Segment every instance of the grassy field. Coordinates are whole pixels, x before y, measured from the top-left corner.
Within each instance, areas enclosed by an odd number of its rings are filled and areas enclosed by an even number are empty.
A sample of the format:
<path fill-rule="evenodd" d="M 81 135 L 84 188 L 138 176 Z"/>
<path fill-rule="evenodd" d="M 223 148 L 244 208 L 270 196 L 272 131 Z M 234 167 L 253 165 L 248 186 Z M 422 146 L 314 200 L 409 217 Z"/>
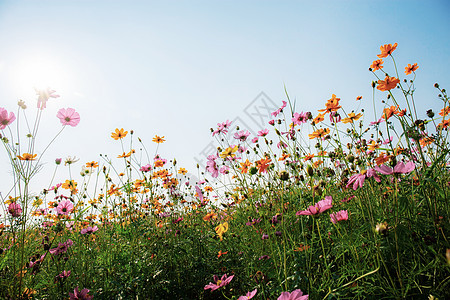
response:
<path fill-rule="evenodd" d="M 80 175 L 73 176 L 69 168 L 77 162 L 75 158 L 59 159 L 54 163 L 67 165 L 69 172 L 66 180 L 36 195 L 29 192 L 29 184 L 38 176 L 45 149 L 36 154 L 35 137 L 47 99 L 58 96 L 51 90 L 38 91 L 38 110 L 34 126 L 19 127 L 19 117 L 31 109 L 20 101 L 17 116 L 0 107 L 0 126 L 5 155 L 9 156 L 16 184 L 9 194 L 1 193 L 5 211 L 0 224 L 0 299 L 308 299 L 449 299 L 450 295 L 449 195 L 450 191 L 448 131 L 450 106 L 446 91 L 436 84 L 437 105 L 426 112 L 427 119 L 418 119 L 414 101 L 414 81 L 418 65 L 407 65 L 400 74 L 392 56 L 398 44 L 381 46 L 377 59 L 369 66 L 374 75 L 373 102 L 384 107 L 371 122 L 364 119 L 364 110 L 345 112 L 338 95 L 332 95 L 317 112 L 296 111 L 288 96 L 270 116 L 274 118 L 255 136 L 227 120 L 211 131 L 217 142 L 217 152 L 208 157 L 204 178 L 194 183 L 186 170 L 158 151 L 165 137 L 155 136 L 151 155 L 133 132 L 117 128 L 110 136 L 118 142 L 117 154 L 112 157 L 102 155 L 98 161 L 86 162 Z M 73 108 L 60 109 L 57 116 L 64 127 L 77 125 L 81 117 Z"/>

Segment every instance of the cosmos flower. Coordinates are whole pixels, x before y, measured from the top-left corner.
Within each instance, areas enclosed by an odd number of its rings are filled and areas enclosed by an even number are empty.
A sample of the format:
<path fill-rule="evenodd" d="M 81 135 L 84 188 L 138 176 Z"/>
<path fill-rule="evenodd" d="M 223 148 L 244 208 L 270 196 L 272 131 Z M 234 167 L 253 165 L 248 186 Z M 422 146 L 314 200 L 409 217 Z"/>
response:
<path fill-rule="evenodd" d="M 394 77 L 385 76 L 385 80 L 378 80 L 378 82 L 377 89 L 381 91 L 388 91 L 395 88 L 400 81 L 400 80 Z"/>
<path fill-rule="evenodd" d="M 418 67 L 417 63 L 412 64 L 414 65 L 408 64 L 407 68 L 406 66 L 405 69 L 405 74 L 407 75 L 411 74 L 411 73 L 416 71 L 419 67 Z"/>
<path fill-rule="evenodd" d="M 306 300 L 310 297 L 307 295 L 303 295 L 303 293 L 300 289 L 296 289 L 290 293 L 288 292 L 282 292 L 280 296 L 276 299 L 279 300 Z"/>
<path fill-rule="evenodd" d="M 382 64 L 384 63 L 382 59 L 378 59 L 378 60 L 373 61 L 372 65 L 369 67 L 374 71 L 379 70 L 383 68 Z"/>
<path fill-rule="evenodd" d="M 330 214 L 331 221 L 334 225 L 335 224 L 340 221 L 348 220 L 348 211 L 346 210 L 342 210 L 335 213 Z"/>
<path fill-rule="evenodd" d="M 397 164 L 393 169 L 385 165 L 376 166 L 374 169 L 380 173 L 386 175 L 391 175 L 395 173 L 404 174 L 409 173 L 415 169 L 415 165 L 414 162 L 410 161 L 406 163 L 406 164 L 402 162 L 397 163 Z"/>
<path fill-rule="evenodd" d="M 8 114 L 7 110 L 3 108 L 0 108 L 0 130 L 2 130 L 6 128 L 6 126 L 7 126 L 13 122 L 16 118 L 13 112 L 10 112 L 8 116 Z"/>
<path fill-rule="evenodd" d="M 381 181 L 374 169 L 371 169 L 367 170 L 363 170 L 359 173 L 352 175 L 349 179 L 346 186 L 347 188 L 351 185 L 353 184 L 353 188 L 355 191 L 358 187 L 362 187 L 366 178 L 373 177 L 377 182 Z"/>
<path fill-rule="evenodd" d="M 58 215 L 69 215 L 69 214 L 74 208 L 74 207 L 71 201 L 67 200 L 64 200 L 59 203 L 56 209 Z"/>
<path fill-rule="evenodd" d="M 247 293 L 246 295 L 241 296 L 236 300 L 247 300 L 252 298 L 256 295 L 257 291 L 257 289 L 256 289 L 252 291 Z"/>
<path fill-rule="evenodd" d="M 332 206 L 332 197 L 330 196 L 326 196 L 325 198 L 314 205 L 313 206 L 309 206 L 307 210 L 297 212 L 296 215 L 314 215 L 319 214 L 331 208 Z"/>
<path fill-rule="evenodd" d="M 89 291 L 89 289 L 86 289 L 86 288 L 80 291 L 79 290 L 77 286 L 74 290 L 73 294 L 69 292 L 70 300 L 89 300 L 93 299 L 93 296 L 88 295 Z"/>
<path fill-rule="evenodd" d="M 210 289 L 213 291 L 219 289 L 219 288 L 224 286 L 231 282 L 232 278 L 233 280 L 234 275 L 233 275 L 229 277 L 225 274 L 219 279 L 220 278 L 216 275 L 213 276 L 214 283 L 210 283 L 204 287 L 204 290 Z"/>
<path fill-rule="evenodd" d="M 397 43 L 393 44 L 395 45 L 387 44 L 380 46 L 381 54 L 376 55 L 380 58 L 384 58 L 392 54 L 392 53 L 396 48 L 398 44 Z"/>
<path fill-rule="evenodd" d="M 52 90 L 48 87 L 45 89 L 37 89 L 35 88 L 36 93 L 39 97 L 38 96 L 37 108 L 40 108 L 42 111 L 45 107 L 46 109 L 46 103 L 49 99 L 50 98 L 57 98 L 61 96 L 54 94 L 57 91 L 53 90 Z"/>
<path fill-rule="evenodd" d="M 124 138 L 127 135 L 128 131 L 124 131 L 124 130 L 122 127 L 120 130 L 117 128 L 116 127 L 115 132 L 112 132 L 111 137 L 116 140 Z"/>
<path fill-rule="evenodd" d="M 79 124 L 80 120 L 80 115 L 72 108 L 68 108 L 66 109 L 62 108 L 58 111 L 57 116 L 60 120 L 60 122 L 64 125 L 69 125 L 73 127 L 77 126 Z"/>
<path fill-rule="evenodd" d="M 13 202 L 8 205 L 8 211 L 11 215 L 13 217 L 19 217 L 22 213 L 22 209 L 19 203 L 18 203 Z"/>

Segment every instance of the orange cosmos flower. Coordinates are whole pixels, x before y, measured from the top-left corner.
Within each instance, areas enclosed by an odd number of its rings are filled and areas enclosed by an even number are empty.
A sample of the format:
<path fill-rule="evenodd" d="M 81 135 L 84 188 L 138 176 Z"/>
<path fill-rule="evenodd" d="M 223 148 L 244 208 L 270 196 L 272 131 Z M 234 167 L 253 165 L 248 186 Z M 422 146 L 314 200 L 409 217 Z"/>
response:
<path fill-rule="evenodd" d="M 124 131 L 124 130 L 122 127 L 120 130 L 116 128 L 115 131 L 116 132 L 112 132 L 111 137 L 116 140 L 121 139 L 125 137 L 127 135 L 128 131 Z"/>
<path fill-rule="evenodd" d="M 221 250 L 218 252 L 218 256 L 217 257 L 219 258 L 223 255 L 227 254 L 228 252 L 229 251 L 223 252 Z"/>
<path fill-rule="evenodd" d="M 405 74 L 407 75 L 411 74 L 411 73 L 416 71 L 419 67 L 418 67 L 417 63 L 412 64 L 414 65 L 408 64 L 407 68 L 406 66 L 405 69 Z"/>
<path fill-rule="evenodd" d="M 309 139 L 320 138 L 322 138 L 326 136 L 330 131 L 330 129 L 328 128 L 324 129 L 319 129 L 314 132 L 311 134 L 309 134 Z"/>
<path fill-rule="evenodd" d="M 159 144 L 160 143 L 166 142 L 165 141 L 164 136 L 160 137 L 158 135 L 154 135 L 156 136 L 151 140 L 154 142 Z"/>
<path fill-rule="evenodd" d="M 62 188 L 67 189 L 76 189 L 77 185 L 77 183 L 73 180 L 67 180 L 62 184 Z"/>
<path fill-rule="evenodd" d="M 440 123 L 439 123 L 437 127 L 443 129 L 449 128 L 448 127 L 450 124 L 450 120 L 444 120 Z"/>
<path fill-rule="evenodd" d="M 117 158 L 126 158 L 131 156 L 131 154 L 135 153 L 135 151 L 133 148 L 131 151 L 126 154 L 125 153 L 124 151 L 123 154 L 118 156 Z"/>
<path fill-rule="evenodd" d="M 252 164 L 247 158 L 246 161 L 244 163 L 240 163 L 241 167 L 240 166 L 241 173 L 246 174 L 244 173 L 248 173 L 248 169 Z"/>
<path fill-rule="evenodd" d="M 325 109 L 317 110 L 320 112 L 330 113 L 333 111 L 337 111 L 337 110 L 342 107 L 340 106 L 339 105 L 340 98 L 336 98 L 336 94 L 332 94 L 332 98 L 328 100 L 327 99 L 326 107 Z"/>
<path fill-rule="evenodd" d="M 284 153 L 281 155 L 283 156 L 278 159 L 279 161 L 283 161 L 287 159 L 290 155 L 286 153 Z"/>
<path fill-rule="evenodd" d="M 204 190 L 208 192 L 212 192 L 213 190 L 213 188 L 209 186 L 205 186 Z"/>
<path fill-rule="evenodd" d="M 383 111 L 382 118 L 386 120 L 387 120 L 391 117 L 397 112 L 398 106 L 396 107 L 397 106 L 392 106 L 389 108 L 385 108 Z"/>
<path fill-rule="evenodd" d="M 396 42 L 394 45 L 388 44 L 386 44 L 380 47 L 381 53 L 382 54 L 376 55 L 380 58 L 384 58 L 392 54 L 392 53 L 396 48 L 398 44 Z"/>
<path fill-rule="evenodd" d="M 264 173 L 267 172 L 267 168 L 270 166 L 271 160 L 272 159 L 266 158 L 259 160 L 255 162 L 257 166 L 258 170 L 260 173 Z"/>
<path fill-rule="evenodd" d="M 384 63 L 382 59 L 380 59 L 373 61 L 373 62 L 370 67 L 373 71 L 379 70 L 383 68 L 382 64 Z"/>
<path fill-rule="evenodd" d="M 444 117 L 448 115 L 450 111 L 450 107 L 448 106 L 446 107 L 445 107 L 442 109 L 441 110 L 439 114 L 440 116 Z"/>
<path fill-rule="evenodd" d="M 323 114 L 319 113 L 317 117 L 316 115 L 316 118 L 313 119 L 314 124 L 317 124 L 323 121 L 324 119 L 325 113 Z"/>
<path fill-rule="evenodd" d="M 422 148 L 429 145 L 433 143 L 434 139 L 431 137 L 425 137 L 421 139 L 420 138 L 419 142 Z"/>
<path fill-rule="evenodd" d="M 385 155 L 385 154 L 383 151 L 382 154 L 381 152 L 377 158 L 375 158 L 375 161 L 378 166 L 384 163 L 389 161 L 390 160 L 392 156 L 390 155 Z"/>
<path fill-rule="evenodd" d="M 178 170 L 178 174 L 180 174 L 185 175 L 187 172 L 187 170 L 183 168 L 181 168 Z"/>
<path fill-rule="evenodd" d="M 373 151 L 381 146 L 373 140 L 372 139 L 371 143 L 368 144 L 368 147 L 369 151 Z"/>
<path fill-rule="evenodd" d="M 93 161 L 91 162 L 86 163 L 86 167 L 89 168 L 97 168 L 98 166 L 98 162 Z"/>
<path fill-rule="evenodd" d="M 358 101 L 362 99 L 363 97 L 362 96 L 358 96 L 356 99 L 356 101 Z"/>
<path fill-rule="evenodd" d="M 37 156 L 37 154 L 35 154 L 23 153 L 22 155 L 18 155 L 17 158 L 21 159 L 19 160 L 31 161 L 35 160 Z"/>
<path fill-rule="evenodd" d="M 209 213 L 203 217 L 203 220 L 206 221 L 210 221 L 212 219 L 217 219 L 217 215 L 213 212 L 211 212 Z"/>
<path fill-rule="evenodd" d="M 347 118 L 342 119 L 342 122 L 345 123 L 353 123 L 353 121 L 355 121 L 359 119 L 362 115 L 361 113 L 358 113 L 356 116 L 354 112 L 351 112 L 348 116 Z"/>
<path fill-rule="evenodd" d="M 324 162 L 321 160 L 319 160 L 313 163 L 313 167 L 316 168 Z"/>
<path fill-rule="evenodd" d="M 378 89 L 381 91 L 388 91 L 395 88 L 400 81 L 400 80 L 394 77 L 385 76 L 385 80 L 378 80 L 377 90 Z"/>
<path fill-rule="evenodd" d="M 312 159 L 315 155 L 316 154 L 309 154 L 305 156 L 304 159 L 305 162 Z"/>

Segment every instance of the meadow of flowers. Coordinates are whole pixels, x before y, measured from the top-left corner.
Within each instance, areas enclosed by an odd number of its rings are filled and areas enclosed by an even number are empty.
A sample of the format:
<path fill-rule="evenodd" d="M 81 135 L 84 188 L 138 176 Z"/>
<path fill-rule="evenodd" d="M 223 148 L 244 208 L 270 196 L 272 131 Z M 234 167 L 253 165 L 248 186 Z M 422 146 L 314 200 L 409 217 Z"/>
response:
<path fill-rule="evenodd" d="M 74 157 L 50 159 L 44 155 L 61 133 L 80 122 L 80 115 L 72 108 L 61 108 L 56 116 L 63 127 L 45 149 L 37 149 L 36 140 L 41 118 L 47 118 L 45 107 L 56 103 L 49 98 L 59 97 L 53 89 L 37 90 L 37 105 L 19 101 L 17 113 L 11 112 L 11 108 L 0 108 L 0 127 L 2 144 L 11 164 L 14 184 L 10 191 L 0 191 L 4 212 L 0 217 L 0 299 L 358 299 L 450 299 L 449 195 L 450 191 L 448 131 L 450 107 L 447 92 L 435 83 L 437 98 L 426 112 L 416 111 L 414 95 L 417 64 L 409 64 L 402 70 L 394 59 L 395 44 L 382 45 L 377 59 L 371 64 L 374 120 L 366 121 L 364 110 L 347 112 L 340 104 L 340 97 L 334 94 L 315 112 L 297 111 L 288 96 L 271 115 L 273 119 L 255 135 L 226 120 L 210 131 L 217 140 L 217 153 L 209 155 L 206 170 L 196 169 L 202 180 L 196 181 L 189 177 L 188 171 L 162 153 L 165 137 L 155 136 L 150 151 L 131 129 L 115 128 L 110 137 L 118 142 L 115 154 L 101 155 L 96 161 L 80 162 Z M 30 183 L 36 180 L 44 160 L 55 160 L 55 174 L 65 173 L 65 181 L 53 183 L 55 176 L 40 193 L 30 192 Z M 31 109 L 36 109 L 34 123 L 26 117 Z"/>

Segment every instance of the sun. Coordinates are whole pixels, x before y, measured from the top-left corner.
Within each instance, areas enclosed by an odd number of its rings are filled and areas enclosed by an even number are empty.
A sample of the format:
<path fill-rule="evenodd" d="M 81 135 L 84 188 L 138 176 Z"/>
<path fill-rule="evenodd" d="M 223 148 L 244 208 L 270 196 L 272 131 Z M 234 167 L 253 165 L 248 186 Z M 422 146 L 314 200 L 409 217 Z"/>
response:
<path fill-rule="evenodd" d="M 51 87 L 49 88 L 60 90 L 64 88 L 68 81 L 67 72 L 62 63 L 56 59 L 39 55 L 40 56 L 32 56 L 25 58 L 19 60 L 13 69 L 12 74 L 12 79 L 17 87 L 21 89 L 36 89 L 41 90 Z"/>

